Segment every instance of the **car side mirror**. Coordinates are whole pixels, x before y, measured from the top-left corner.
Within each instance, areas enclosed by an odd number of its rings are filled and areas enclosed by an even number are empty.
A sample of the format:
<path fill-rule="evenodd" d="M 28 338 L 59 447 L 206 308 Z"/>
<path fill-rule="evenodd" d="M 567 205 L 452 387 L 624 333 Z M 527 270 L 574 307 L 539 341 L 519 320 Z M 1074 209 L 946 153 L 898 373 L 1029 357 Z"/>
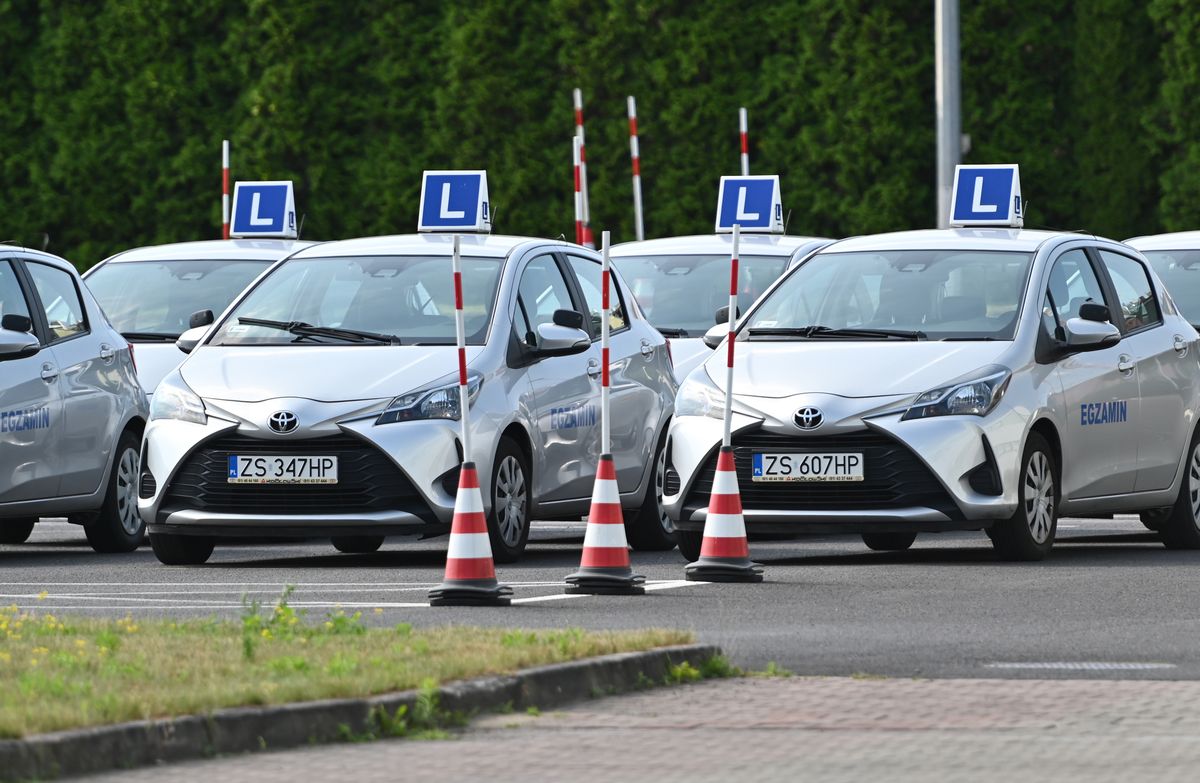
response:
<path fill-rule="evenodd" d="M 727 322 L 720 322 L 709 328 L 703 337 L 703 343 L 708 347 L 713 349 L 717 348 L 729 333 L 729 326 Z"/>
<path fill-rule="evenodd" d="M 584 318 L 582 314 L 574 310 L 558 309 L 553 312 L 552 319 L 553 324 L 557 326 L 582 330 L 584 326 Z"/>
<path fill-rule="evenodd" d="M 182 333 L 176 341 L 176 347 L 184 353 L 189 354 L 195 349 L 208 331 L 208 324 L 203 326 L 193 327 Z"/>
<path fill-rule="evenodd" d="M 1111 321 L 1111 315 L 1107 306 L 1103 304 L 1092 302 L 1085 302 L 1079 308 L 1078 318 L 1088 321 L 1102 323 Z"/>
<path fill-rule="evenodd" d="M 213 311 L 209 309 L 193 312 L 189 319 L 189 328 L 192 329 L 209 326 L 215 321 Z"/>
<path fill-rule="evenodd" d="M 729 306 L 727 305 L 719 308 L 715 311 L 715 323 L 719 325 L 724 325 L 729 323 Z M 736 314 L 737 317 L 740 317 L 740 307 Z"/>
<path fill-rule="evenodd" d="M 586 332 L 578 328 L 551 323 L 539 325 L 537 329 L 538 344 L 534 351 L 540 356 L 567 356 L 585 352 L 591 346 L 591 338 Z M 571 312 L 559 310 L 558 312 Z"/>
<path fill-rule="evenodd" d="M 32 331 L 32 320 L 27 316 L 14 313 L 10 313 L 3 316 L 0 320 L 0 329 L 16 332 L 28 333 Z"/>
<path fill-rule="evenodd" d="M 29 357 L 37 354 L 41 347 L 38 338 L 26 331 L 0 328 L 0 361 L 14 360 Z M 4 319 L 7 323 L 8 316 Z"/>
<path fill-rule="evenodd" d="M 1067 320 L 1064 329 L 1066 337 L 1066 347 L 1069 352 L 1082 352 L 1100 350 L 1118 344 L 1121 340 L 1120 330 L 1114 325 L 1106 321 L 1100 322 L 1080 317 Z"/>

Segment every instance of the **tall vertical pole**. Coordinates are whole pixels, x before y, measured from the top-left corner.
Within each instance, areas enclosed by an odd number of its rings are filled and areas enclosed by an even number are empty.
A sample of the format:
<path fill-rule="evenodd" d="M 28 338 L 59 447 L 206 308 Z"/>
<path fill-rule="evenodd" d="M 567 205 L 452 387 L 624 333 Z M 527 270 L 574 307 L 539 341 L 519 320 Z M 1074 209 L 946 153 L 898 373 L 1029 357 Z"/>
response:
<path fill-rule="evenodd" d="M 230 239 L 230 167 L 229 140 L 223 140 L 222 145 L 222 239 L 226 240 Z"/>
<path fill-rule="evenodd" d="M 632 181 L 636 238 L 639 242 L 644 239 L 644 232 L 640 166 L 640 154 L 637 125 L 636 103 L 634 96 L 628 96 L 627 103 L 630 133 L 630 150 L 632 169 Z"/>
<path fill-rule="evenodd" d="M 580 167 L 581 169 L 581 146 L 579 136 L 572 136 L 573 151 L 574 185 L 575 242 L 580 245 L 584 243 L 582 201 Z"/>
<path fill-rule="evenodd" d="M 939 228 L 946 228 L 949 224 L 950 203 L 955 168 L 961 161 L 962 136 L 961 125 L 960 55 L 959 36 L 959 0 L 935 0 L 935 91 L 937 126 L 937 194 L 938 212 L 937 219 Z"/>
<path fill-rule="evenodd" d="M 739 108 L 739 124 L 741 152 L 740 156 L 742 176 L 749 176 L 748 118 L 746 107 Z"/>
<path fill-rule="evenodd" d="M 740 228 L 736 222 L 733 227 L 730 275 L 730 290 L 727 347 L 727 366 L 724 409 L 724 428 L 722 446 L 731 447 L 731 432 L 735 344 L 735 327 L 737 319 L 737 304 Z"/>
<path fill-rule="evenodd" d="M 609 340 L 610 334 L 610 231 L 602 231 L 602 264 L 601 268 L 602 288 L 601 338 L 601 454 L 611 454 L 610 397 L 610 380 L 609 376 L 610 356 Z"/>
<path fill-rule="evenodd" d="M 573 93 L 576 130 L 576 134 L 579 138 L 580 160 L 579 166 L 581 186 L 581 210 L 583 225 L 583 244 L 588 247 L 595 247 L 590 227 L 590 206 L 588 192 L 586 145 L 583 114 L 582 93 L 579 88 L 575 88 Z"/>
<path fill-rule="evenodd" d="M 465 342 L 460 245 L 460 237 L 454 234 L 453 239 L 452 263 L 455 301 L 455 319 L 456 341 L 458 357 L 461 436 L 463 451 L 463 463 L 473 463 L 470 437 L 469 416 L 469 394 Z"/>

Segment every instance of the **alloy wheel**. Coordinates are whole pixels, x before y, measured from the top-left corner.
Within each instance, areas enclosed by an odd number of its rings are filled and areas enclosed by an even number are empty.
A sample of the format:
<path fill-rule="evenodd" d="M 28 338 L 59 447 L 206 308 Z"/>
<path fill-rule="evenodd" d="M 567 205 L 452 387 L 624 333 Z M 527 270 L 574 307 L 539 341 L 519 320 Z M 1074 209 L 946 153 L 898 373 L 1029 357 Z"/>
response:
<path fill-rule="evenodd" d="M 116 498 L 117 510 L 121 526 L 125 533 L 131 536 L 137 534 L 142 524 L 137 511 L 137 491 L 138 453 L 131 449 L 126 449 L 120 456 L 116 478 Z"/>
<path fill-rule="evenodd" d="M 497 470 L 494 500 L 497 525 L 500 536 L 506 545 L 515 547 L 520 543 L 524 529 L 527 523 L 527 492 L 525 476 L 521 465 L 515 457 L 508 455 L 503 458 Z"/>
<path fill-rule="evenodd" d="M 1048 539 L 1053 524 L 1054 506 L 1054 481 L 1048 458 L 1040 450 L 1033 453 L 1027 465 L 1024 481 L 1024 494 L 1025 516 L 1032 537 L 1036 543 L 1041 544 Z"/>
<path fill-rule="evenodd" d="M 1197 444 L 1193 450 L 1189 466 L 1189 482 L 1188 487 L 1193 523 L 1200 527 L 1200 444 Z"/>
<path fill-rule="evenodd" d="M 659 520 L 664 530 L 669 534 L 675 534 L 675 527 L 673 522 L 667 514 L 663 500 L 665 486 L 666 456 L 667 451 L 664 447 L 659 452 L 655 467 L 654 486 Z"/>

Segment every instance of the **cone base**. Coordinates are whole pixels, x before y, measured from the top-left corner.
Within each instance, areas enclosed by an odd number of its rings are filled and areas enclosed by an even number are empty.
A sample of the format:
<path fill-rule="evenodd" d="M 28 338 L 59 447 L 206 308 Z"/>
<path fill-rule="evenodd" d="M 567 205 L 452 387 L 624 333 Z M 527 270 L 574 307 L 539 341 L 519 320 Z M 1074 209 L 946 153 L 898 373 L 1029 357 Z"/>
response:
<path fill-rule="evenodd" d="M 442 584 L 428 593 L 429 605 L 433 607 L 448 606 L 511 606 L 511 588 L 499 584 L 490 588 Z"/>
<path fill-rule="evenodd" d="M 700 581 L 734 583 L 757 583 L 763 581 L 762 568 L 759 564 L 747 560 L 743 563 L 702 558 L 685 566 L 685 581 Z"/>
<path fill-rule="evenodd" d="M 643 576 L 633 574 L 630 570 L 626 573 L 610 573 L 588 569 L 581 570 L 564 578 L 567 585 L 564 591 L 568 594 L 631 595 L 643 595 L 645 591 L 643 584 L 645 580 Z"/>

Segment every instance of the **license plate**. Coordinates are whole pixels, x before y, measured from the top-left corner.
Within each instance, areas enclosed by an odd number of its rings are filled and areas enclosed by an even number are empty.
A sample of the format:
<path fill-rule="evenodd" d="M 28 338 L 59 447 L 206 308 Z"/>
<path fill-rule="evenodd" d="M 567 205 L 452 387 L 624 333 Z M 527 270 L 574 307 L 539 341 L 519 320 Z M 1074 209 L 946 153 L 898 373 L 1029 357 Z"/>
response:
<path fill-rule="evenodd" d="M 752 478 L 753 482 L 777 482 L 798 481 L 821 482 L 851 482 L 864 480 L 864 462 L 862 453 L 754 453 Z"/>
<path fill-rule="evenodd" d="M 338 484 L 338 458 L 334 456 L 256 456 L 230 455 L 228 459 L 227 482 L 235 484 Z"/>

